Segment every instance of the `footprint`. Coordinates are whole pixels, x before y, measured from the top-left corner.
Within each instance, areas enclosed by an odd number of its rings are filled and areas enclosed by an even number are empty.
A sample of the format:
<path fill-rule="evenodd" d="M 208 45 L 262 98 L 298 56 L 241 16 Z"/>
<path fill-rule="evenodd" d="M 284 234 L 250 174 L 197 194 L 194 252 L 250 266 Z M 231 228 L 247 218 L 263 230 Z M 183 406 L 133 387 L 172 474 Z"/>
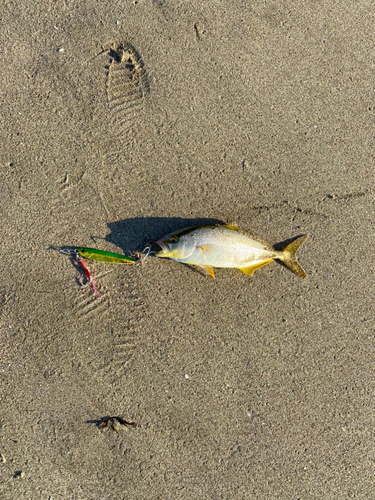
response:
<path fill-rule="evenodd" d="M 77 175 L 77 174 L 66 173 L 64 177 L 64 178 L 60 184 L 60 196 L 64 198 L 68 197 L 70 193 L 80 186 L 86 173 L 84 170 L 83 172 Z"/>
<path fill-rule="evenodd" d="M 107 82 L 107 94 L 108 102 L 111 118 L 111 126 L 113 135 L 121 141 L 122 145 L 131 142 L 136 134 L 136 127 L 139 115 L 143 112 L 146 96 L 149 92 L 149 80 L 142 59 L 136 49 L 129 42 L 123 42 L 112 46 L 109 50 L 110 63 L 108 67 Z"/>
<path fill-rule="evenodd" d="M 109 380 L 112 386 L 123 384 L 123 378 L 127 376 L 129 370 L 132 370 L 142 362 L 143 357 L 153 343 L 151 340 L 152 334 L 148 327 L 148 314 L 147 307 L 137 291 L 138 286 L 129 284 L 124 286 L 123 292 L 116 302 L 113 308 L 123 310 L 126 316 L 121 323 L 112 322 L 111 327 L 111 337 L 109 351 L 104 364 L 101 368 L 101 376 Z"/>
<path fill-rule="evenodd" d="M 88 319 L 91 315 L 96 319 L 100 319 L 105 314 L 109 312 L 110 306 L 110 300 L 107 293 L 103 294 L 98 298 L 93 294 L 92 288 L 88 286 L 87 289 L 81 291 L 80 295 L 76 298 L 73 310 L 74 314 L 79 318 L 84 319 Z"/>
<path fill-rule="evenodd" d="M 147 98 L 150 91 L 149 77 L 142 59 L 138 51 L 127 41 L 121 42 L 110 42 L 103 45 L 101 51 L 94 55 L 88 62 L 82 77 L 85 81 L 85 86 L 87 90 L 87 97 L 85 101 L 85 113 L 91 120 L 87 132 L 87 141 L 91 142 L 93 149 L 98 148 L 103 157 L 113 157 L 124 152 L 140 131 L 144 130 L 146 124 Z"/>

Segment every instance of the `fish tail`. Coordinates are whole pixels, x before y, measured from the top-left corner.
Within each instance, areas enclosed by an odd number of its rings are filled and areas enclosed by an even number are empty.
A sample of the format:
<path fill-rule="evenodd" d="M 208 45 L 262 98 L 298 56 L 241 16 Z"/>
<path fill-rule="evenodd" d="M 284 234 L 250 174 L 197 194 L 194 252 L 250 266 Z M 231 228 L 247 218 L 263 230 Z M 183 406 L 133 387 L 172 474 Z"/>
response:
<path fill-rule="evenodd" d="M 308 238 L 308 235 L 304 235 L 299 237 L 285 247 L 281 251 L 282 253 L 280 257 L 281 262 L 293 272 L 297 275 L 303 278 L 307 278 L 307 275 L 303 269 L 296 260 L 295 255 L 297 251 L 305 242 Z"/>

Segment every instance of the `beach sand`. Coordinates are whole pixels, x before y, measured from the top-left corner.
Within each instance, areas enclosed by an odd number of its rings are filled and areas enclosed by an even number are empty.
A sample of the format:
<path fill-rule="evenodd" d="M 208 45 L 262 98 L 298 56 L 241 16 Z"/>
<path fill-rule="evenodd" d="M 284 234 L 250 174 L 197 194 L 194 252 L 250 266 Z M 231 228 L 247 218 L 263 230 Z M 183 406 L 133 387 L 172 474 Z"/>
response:
<path fill-rule="evenodd" d="M 162 0 L 33 2 L 26 0 L 1 5 L 1 104 L 0 185 L 2 277 L 0 287 L 0 499 L 160 500 L 223 499 L 368 499 L 374 496 L 374 198 L 374 85 L 375 7 L 371 2 L 175 1 Z M 81 270 L 69 257 L 55 250 L 64 246 L 90 246 L 129 255 L 176 228 L 219 221 L 236 222 L 242 230 L 275 244 L 305 233 L 311 236 L 298 255 L 308 277 L 305 281 L 275 262 L 248 277 L 237 270 L 217 270 L 215 280 L 177 262 L 149 257 L 141 266 L 119 266 L 87 261 L 101 296 L 98 300 L 90 287 L 80 287 Z M 104 417 L 120 416 L 137 426 L 111 425 L 99 429 Z"/>

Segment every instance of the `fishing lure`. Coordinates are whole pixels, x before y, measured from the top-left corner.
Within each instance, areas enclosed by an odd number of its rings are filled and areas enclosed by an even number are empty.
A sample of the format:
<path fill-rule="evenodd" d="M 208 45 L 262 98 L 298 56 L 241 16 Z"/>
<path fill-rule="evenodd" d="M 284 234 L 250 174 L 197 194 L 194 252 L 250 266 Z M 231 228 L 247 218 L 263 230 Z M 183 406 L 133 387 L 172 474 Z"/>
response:
<path fill-rule="evenodd" d="M 59 249 L 60 253 L 67 254 L 76 260 L 83 267 L 88 279 L 88 283 L 84 284 L 80 281 L 81 285 L 84 286 L 91 284 L 96 297 L 99 298 L 100 296 L 95 284 L 93 277 L 84 262 L 79 256 L 97 261 L 111 263 L 116 263 L 133 264 L 137 262 L 137 260 L 123 255 L 91 248 L 80 247 L 78 248 L 65 248 Z M 151 253 L 149 248 L 147 254 L 140 260 L 142 261 Z"/>
<path fill-rule="evenodd" d="M 135 259 L 119 254 L 91 248 L 80 247 L 75 249 L 76 252 L 83 257 L 86 258 L 97 261 L 111 263 L 133 264 L 138 261 Z"/>

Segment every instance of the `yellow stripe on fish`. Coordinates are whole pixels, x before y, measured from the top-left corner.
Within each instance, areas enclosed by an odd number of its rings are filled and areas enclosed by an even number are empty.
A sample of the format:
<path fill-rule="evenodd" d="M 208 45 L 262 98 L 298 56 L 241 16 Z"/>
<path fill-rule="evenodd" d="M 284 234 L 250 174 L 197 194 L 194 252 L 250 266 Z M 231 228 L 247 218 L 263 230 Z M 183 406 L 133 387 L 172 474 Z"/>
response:
<path fill-rule="evenodd" d="M 206 271 L 210 276 L 214 277 L 213 268 L 238 268 L 244 273 L 251 276 L 254 271 L 276 259 L 280 261 L 293 272 L 302 278 L 306 278 L 306 273 L 298 263 L 295 257 L 296 252 L 309 236 L 305 235 L 299 237 L 279 251 L 275 250 L 271 245 L 257 238 L 251 237 L 239 231 L 235 224 L 222 226 L 201 226 L 182 229 L 169 234 L 156 242 L 161 248 L 155 257 L 169 258 L 190 265 L 198 266 Z"/>

